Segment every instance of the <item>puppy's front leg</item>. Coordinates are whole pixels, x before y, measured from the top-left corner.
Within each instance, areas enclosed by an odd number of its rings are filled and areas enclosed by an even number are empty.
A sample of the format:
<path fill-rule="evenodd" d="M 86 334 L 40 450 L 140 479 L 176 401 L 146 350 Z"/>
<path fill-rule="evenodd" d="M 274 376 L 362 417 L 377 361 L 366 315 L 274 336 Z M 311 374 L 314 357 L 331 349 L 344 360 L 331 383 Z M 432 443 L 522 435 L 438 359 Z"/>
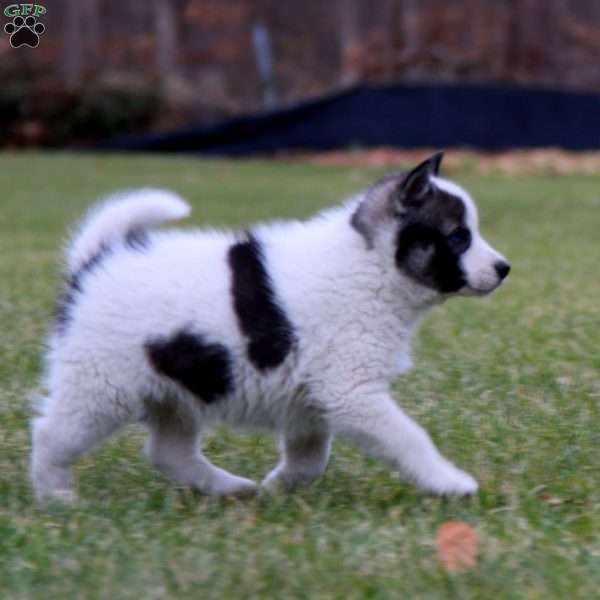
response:
<path fill-rule="evenodd" d="M 399 470 L 415 481 L 418 486 L 426 490 L 440 495 L 449 494 L 468 495 L 477 492 L 478 485 L 472 476 L 456 467 L 439 452 L 425 430 L 402 411 L 387 393 L 365 393 L 334 409 L 330 422 L 337 432 L 348 438 L 369 453 L 383 460 L 393 468 Z"/>

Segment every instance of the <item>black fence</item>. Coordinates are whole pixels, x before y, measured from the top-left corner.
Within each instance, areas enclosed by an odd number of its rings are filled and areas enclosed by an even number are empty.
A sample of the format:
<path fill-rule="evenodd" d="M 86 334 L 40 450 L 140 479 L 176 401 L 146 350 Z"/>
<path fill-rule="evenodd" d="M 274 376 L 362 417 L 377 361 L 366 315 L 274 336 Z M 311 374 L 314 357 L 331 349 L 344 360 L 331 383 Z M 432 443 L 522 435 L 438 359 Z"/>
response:
<path fill-rule="evenodd" d="M 210 127 L 192 127 L 168 133 L 116 139 L 101 145 L 101 150 L 179 152 L 235 156 L 286 150 L 312 150 L 319 151 L 360 146 L 365 147 L 387 145 L 405 148 L 466 146 L 487 150 L 556 146 L 573 150 L 600 149 L 600 95 L 543 89 L 464 86 L 413 86 L 396 85 L 380 87 L 360 87 L 275 112 L 238 118 Z"/>

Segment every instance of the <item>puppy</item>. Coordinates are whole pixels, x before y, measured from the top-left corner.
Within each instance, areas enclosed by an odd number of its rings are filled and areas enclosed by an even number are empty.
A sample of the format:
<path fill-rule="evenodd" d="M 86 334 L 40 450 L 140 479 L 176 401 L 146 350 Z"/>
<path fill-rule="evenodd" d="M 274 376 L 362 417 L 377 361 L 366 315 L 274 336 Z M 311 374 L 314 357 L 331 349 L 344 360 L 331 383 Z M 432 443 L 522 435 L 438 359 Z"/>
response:
<path fill-rule="evenodd" d="M 275 430 L 281 437 L 281 460 L 261 484 L 266 488 L 289 488 L 312 481 L 326 470 L 333 435 L 339 433 L 414 481 L 420 488 L 436 494 L 474 494 L 477 481 L 441 455 L 425 431 L 401 410 L 390 394 L 390 382 L 410 365 L 410 342 L 426 310 L 455 295 L 487 295 L 499 286 L 510 270 L 508 262 L 479 236 L 476 206 L 463 188 L 438 176 L 442 153 L 438 153 L 406 173 L 387 176 L 360 196 L 304 222 L 262 224 L 242 232 L 207 230 L 148 231 L 151 225 L 188 216 L 190 207 L 172 192 L 143 189 L 110 199 L 88 213 L 66 252 L 66 284 L 49 341 L 44 382 L 47 391 L 32 422 L 32 480 L 38 500 L 75 500 L 71 472 L 74 461 L 127 423 L 141 422 L 150 430 L 145 450 L 150 462 L 178 484 L 216 495 L 245 495 L 256 491 L 256 483 L 212 465 L 199 451 L 199 433 L 217 422 Z"/>

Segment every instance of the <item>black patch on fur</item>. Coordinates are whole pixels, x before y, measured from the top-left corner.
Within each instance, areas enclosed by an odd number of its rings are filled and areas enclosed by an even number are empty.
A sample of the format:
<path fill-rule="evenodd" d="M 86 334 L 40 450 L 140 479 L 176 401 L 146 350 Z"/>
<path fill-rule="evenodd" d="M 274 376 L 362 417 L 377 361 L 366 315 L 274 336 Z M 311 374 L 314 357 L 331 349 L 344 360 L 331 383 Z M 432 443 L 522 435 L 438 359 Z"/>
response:
<path fill-rule="evenodd" d="M 88 274 L 96 270 L 106 257 L 110 254 L 111 250 L 109 246 L 103 244 L 95 254 L 83 264 L 78 271 L 67 278 L 64 290 L 58 300 L 55 312 L 55 328 L 57 333 L 63 335 L 66 331 L 72 319 L 72 309 L 76 302 L 77 297 L 82 291 L 82 279 Z"/>
<path fill-rule="evenodd" d="M 228 258 L 232 276 L 231 291 L 235 310 L 240 328 L 248 340 L 247 351 L 248 358 L 257 369 L 264 371 L 277 367 L 283 362 L 292 349 L 295 338 L 293 327 L 277 300 L 271 280 L 266 269 L 262 248 L 259 242 L 250 232 L 246 241 L 236 243 L 229 250 Z"/>
<path fill-rule="evenodd" d="M 78 291 L 74 285 L 67 282 L 66 287 L 60 295 L 56 304 L 54 316 L 55 329 L 58 334 L 63 335 L 65 334 L 69 323 L 72 319 L 71 314 L 72 309 L 75 303 L 75 296 L 77 295 Z"/>
<path fill-rule="evenodd" d="M 401 225 L 397 235 L 396 254 L 395 258 L 397 266 L 409 276 L 425 286 L 446 293 L 456 292 L 466 284 L 465 277 L 459 263 L 461 255 L 470 247 L 470 232 L 464 223 L 465 207 L 461 199 L 438 188 L 432 184 L 425 195 L 416 203 L 408 206 L 404 212 Z"/>
<path fill-rule="evenodd" d="M 157 372 L 177 382 L 206 403 L 210 403 L 233 390 L 232 367 L 230 353 L 223 345 L 216 343 L 209 343 L 200 335 L 183 330 L 171 338 L 152 340 L 145 345 L 145 351 L 150 362 Z"/>
<path fill-rule="evenodd" d="M 125 245 L 129 249 L 141 252 L 148 250 L 150 247 L 150 238 L 146 229 L 140 228 L 133 228 L 126 233 L 125 238 Z"/>

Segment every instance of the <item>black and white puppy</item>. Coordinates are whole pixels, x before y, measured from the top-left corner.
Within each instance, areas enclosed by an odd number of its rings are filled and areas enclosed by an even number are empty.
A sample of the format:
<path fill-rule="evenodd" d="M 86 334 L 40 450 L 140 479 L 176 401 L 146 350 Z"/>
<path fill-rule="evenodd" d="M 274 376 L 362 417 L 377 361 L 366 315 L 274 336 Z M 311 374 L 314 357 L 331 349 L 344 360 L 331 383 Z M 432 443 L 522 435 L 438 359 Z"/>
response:
<path fill-rule="evenodd" d="M 480 237 L 475 205 L 464 189 L 438 176 L 441 152 L 407 173 L 387 176 L 360 196 L 306 221 L 258 225 L 242 233 L 207 230 L 147 231 L 147 226 L 189 215 L 189 206 L 172 192 L 141 190 L 111 198 L 91 211 L 70 243 L 66 258 L 67 283 L 50 339 L 44 383 L 46 390 L 33 421 L 32 479 L 38 499 L 73 500 L 72 471 L 73 461 L 129 422 L 144 422 L 150 433 L 145 452 L 154 465 L 180 484 L 211 494 L 246 494 L 255 491 L 257 484 L 212 465 L 199 451 L 199 432 L 216 423 L 274 429 L 281 435 L 281 461 L 263 480 L 264 488 L 292 487 L 320 476 L 327 466 L 332 436 L 338 432 L 412 479 L 421 488 L 439 494 L 474 494 L 477 482 L 441 455 L 425 431 L 402 411 L 390 394 L 390 382 L 410 365 L 410 341 L 425 310 L 453 295 L 485 295 L 498 287 L 510 270 L 507 261 Z"/>

